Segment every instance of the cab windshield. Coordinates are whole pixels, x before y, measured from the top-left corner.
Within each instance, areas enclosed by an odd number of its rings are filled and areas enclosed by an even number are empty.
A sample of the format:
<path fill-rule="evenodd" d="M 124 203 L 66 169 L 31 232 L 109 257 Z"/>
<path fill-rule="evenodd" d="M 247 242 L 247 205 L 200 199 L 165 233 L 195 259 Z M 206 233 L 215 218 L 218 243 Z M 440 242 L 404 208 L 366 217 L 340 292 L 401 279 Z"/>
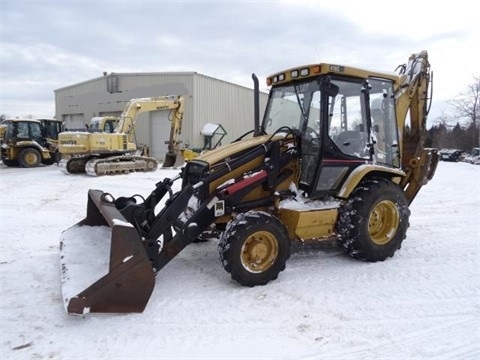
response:
<path fill-rule="evenodd" d="M 314 155 L 315 151 L 320 150 L 323 141 L 328 141 L 327 148 L 332 149 L 349 159 L 362 159 L 397 167 L 399 166 L 399 157 L 398 136 L 395 112 L 394 108 L 393 85 L 390 80 L 370 78 L 366 79 L 339 77 L 330 79 L 331 84 L 335 85 L 339 90 L 337 96 L 326 96 L 323 104 L 321 104 L 321 85 L 323 77 L 319 77 L 296 83 L 292 83 L 272 88 L 263 121 L 263 129 L 266 134 L 273 134 L 283 127 L 287 127 L 293 130 L 298 129 L 301 133 L 305 143 L 314 143 L 316 149 L 309 149 L 308 153 Z M 320 159 L 315 155 L 316 162 Z M 325 119 L 321 118 L 323 112 Z M 326 135 L 322 134 L 324 128 Z M 322 107 L 328 108 L 321 111 Z"/>
<path fill-rule="evenodd" d="M 272 88 L 269 101 L 265 114 L 263 122 L 263 128 L 266 134 L 272 134 L 282 127 L 287 127 L 291 129 L 297 129 L 302 130 L 306 122 L 318 128 L 319 119 L 320 95 L 318 83 L 311 81 L 298 84 L 290 84 L 286 86 Z M 313 113 L 309 113 L 312 107 Z"/>
<path fill-rule="evenodd" d="M 15 130 L 15 123 L 13 122 L 8 122 L 6 123 L 7 127 L 5 135 L 5 139 L 11 139 L 15 137 L 16 137 Z"/>

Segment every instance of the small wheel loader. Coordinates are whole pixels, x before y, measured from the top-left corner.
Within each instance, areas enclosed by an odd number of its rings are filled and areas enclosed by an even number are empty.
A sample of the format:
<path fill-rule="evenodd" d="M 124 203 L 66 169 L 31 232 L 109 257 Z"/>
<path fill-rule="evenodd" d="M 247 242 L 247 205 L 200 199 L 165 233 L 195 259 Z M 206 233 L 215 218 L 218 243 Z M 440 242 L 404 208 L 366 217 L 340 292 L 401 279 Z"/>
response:
<path fill-rule="evenodd" d="M 58 135 L 63 131 L 63 121 L 54 119 L 11 119 L 3 121 L 0 133 L 0 153 L 2 161 L 6 166 L 19 166 L 27 168 L 38 167 L 40 164 L 51 165 L 59 160 L 58 147 Z"/>
<path fill-rule="evenodd" d="M 70 314 L 85 314 L 91 312 L 143 312 L 155 285 L 155 275 L 189 244 L 207 235 L 217 234 L 220 259 L 224 268 L 236 282 L 244 286 L 264 285 L 273 280 L 285 269 L 292 242 L 326 241 L 337 240 L 348 256 L 367 261 L 382 261 L 392 256 L 400 247 L 409 226 L 409 206 L 421 188 L 433 177 L 438 161 L 437 150 L 423 148 L 426 121 L 431 102 L 431 74 L 427 51 L 409 56 L 408 63 L 399 67 L 398 74 L 372 71 L 337 64 L 321 63 L 291 68 L 267 77 L 267 83 L 271 88 L 264 116 L 260 123 L 258 80 L 254 73 L 255 97 L 254 129 L 231 143 L 202 154 L 186 163 L 177 176 L 159 181 L 150 195 L 144 199 L 134 196 L 114 198 L 108 193 L 94 189 L 89 190 L 86 218 L 62 233 L 61 244 L 62 281 L 65 309 Z M 175 181 L 181 181 L 181 190 L 174 192 L 171 188 Z"/>

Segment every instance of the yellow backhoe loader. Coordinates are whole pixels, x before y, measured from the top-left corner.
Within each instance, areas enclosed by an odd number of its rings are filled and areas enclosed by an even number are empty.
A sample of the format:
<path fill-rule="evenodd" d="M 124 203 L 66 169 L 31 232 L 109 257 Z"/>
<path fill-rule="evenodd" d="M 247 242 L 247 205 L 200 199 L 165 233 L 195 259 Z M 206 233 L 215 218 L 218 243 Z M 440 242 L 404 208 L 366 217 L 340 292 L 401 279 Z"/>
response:
<path fill-rule="evenodd" d="M 69 314 L 84 314 L 90 312 L 143 312 L 155 285 L 155 275 L 185 247 L 203 236 L 218 235 L 218 246 L 221 263 L 232 279 L 244 286 L 264 285 L 273 280 L 285 269 L 293 242 L 303 243 L 336 240 L 349 256 L 366 261 L 382 261 L 394 255 L 405 238 L 409 225 L 410 205 L 421 188 L 433 177 L 438 161 L 437 150 L 423 148 L 426 121 L 431 101 L 431 74 L 427 51 L 409 56 L 408 63 L 399 68 L 398 74 L 366 70 L 337 64 L 321 63 L 291 68 L 267 77 L 267 83 L 271 88 L 263 122 L 256 114 L 253 130 L 230 143 L 189 160 L 176 177 L 158 182 L 153 192 L 142 201 L 138 196 L 113 198 L 109 193 L 94 189 L 88 191 L 87 217 L 61 234 L 62 281 L 65 308 Z M 258 78 L 253 74 L 255 89 L 255 115 L 259 108 Z M 172 184 L 181 178 L 182 186 L 178 192 L 172 192 Z M 94 265 L 103 257 L 103 265 Z M 154 210 L 162 202 L 163 208 Z"/>
<path fill-rule="evenodd" d="M 61 133 L 59 137 L 59 150 L 62 159 L 60 163 L 62 170 L 70 174 L 83 173 L 94 176 L 120 174 L 143 171 L 156 171 L 159 162 L 154 158 L 142 153 L 142 149 L 137 144 L 135 137 L 135 123 L 138 115 L 145 112 L 160 111 L 170 111 L 171 130 L 170 139 L 174 134 L 176 141 L 170 141 L 165 163 L 174 163 L 177 158 L 181 159 L 178 137 L 181 131 L 181 125 L 183 116 L 184 100 L 182 96 L 162 96 L 134 99 L 128 102 L 113 132 L 109 133 L 104 131 L 72 131 Z"/>
<path fill-rule="evenodd" d="M 63 128 L 62 121 L 54 119 L 11 119 L 3 122 L 0 128 L 0 137 L 1 159 L 6 166 L 36 167 L 40 164 L 50 165 L 59 160 L 57 149 L 58 141 L 58 135 L 62 132 Z"/>

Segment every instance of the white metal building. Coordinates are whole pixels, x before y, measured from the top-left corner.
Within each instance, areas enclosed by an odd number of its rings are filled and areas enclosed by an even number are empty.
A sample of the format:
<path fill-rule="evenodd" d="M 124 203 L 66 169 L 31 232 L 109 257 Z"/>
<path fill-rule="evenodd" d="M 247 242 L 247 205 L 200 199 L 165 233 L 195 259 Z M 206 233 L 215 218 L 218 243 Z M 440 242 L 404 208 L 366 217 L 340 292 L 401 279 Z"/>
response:
<path fill-rule="evenodd" d="M 205 139 L 201 133 L 206 124 L 221 124 L 226 133 L 221 144 L 228 143 L 254 128 L 254 93 L 252 89 L 193 72 L 156 72 L 154 73 L 113 73 L 55 90 L 56 118 L 64 120 L 66 128 L 83 128 L 94 116 L 120 115 L 129 99 L 169 95 L 181 95 L 186 99 L 181 138 L 183 144 L 193 149 L 203 149 Z M 162 111 L 142 114 L 137 118 L 136 131 L 137 142 L 149 146 L 152 155 L 162 161 L 166 152 L 170 129 L 170 123 Z M 262 117 L 268 96 L 266 93 L 260 93 L 260 113 Z"/>

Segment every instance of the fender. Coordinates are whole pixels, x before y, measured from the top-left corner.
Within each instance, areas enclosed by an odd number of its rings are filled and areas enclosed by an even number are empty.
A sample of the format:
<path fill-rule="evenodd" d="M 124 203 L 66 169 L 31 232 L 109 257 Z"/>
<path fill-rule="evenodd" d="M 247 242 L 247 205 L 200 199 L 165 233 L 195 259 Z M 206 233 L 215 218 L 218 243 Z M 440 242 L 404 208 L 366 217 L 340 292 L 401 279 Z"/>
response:
<path fill-rule="evenodd" d="M 383 177 L 387 174 L 390 175 L 392 181 L 399 184 L 401 180 L 405 177 L 406 173 L 402 170 L 379 165 L 377 164 L 365 164 L 358 167 L 350 174 L 340 190 L 337 196 L 341 198 L 348 198 L 352 192 L 361 181 L 370 174 L 377 172 L 381 173 Z"/>

